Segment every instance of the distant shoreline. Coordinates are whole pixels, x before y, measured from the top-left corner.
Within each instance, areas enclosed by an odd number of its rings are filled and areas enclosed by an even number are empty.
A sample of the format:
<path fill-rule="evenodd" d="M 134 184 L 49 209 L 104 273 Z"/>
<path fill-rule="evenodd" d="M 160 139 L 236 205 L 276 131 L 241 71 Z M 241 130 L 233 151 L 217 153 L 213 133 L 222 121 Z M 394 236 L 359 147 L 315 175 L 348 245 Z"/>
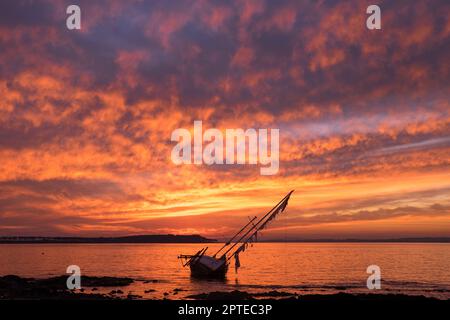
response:
<path fill-rule="evenodd" d="M 151 243 L 221 243 L 221 240 L 211 239 L 198 235 L 172 235 L 146 235 L 115 237 L 44 237 L 32 236 L 22 237 L 18 236 L 0 237 L 0 244 L 128 244 Z M 259 243 L 450 243 L 450 237 L 424 237 L 422 238 L 372 239 L 308 239 L 286 240 L 282 239 L 260 240 Z"/>
<path fill-rule="evenodd" d="M 139 243 L 213 243 L 218 241 L 214 239 L 210 239 L 197 235 L 140 235 L 136 236 L 114 237 L 0 237 L 0 244 L 91 244 L 102 244 Z"/>

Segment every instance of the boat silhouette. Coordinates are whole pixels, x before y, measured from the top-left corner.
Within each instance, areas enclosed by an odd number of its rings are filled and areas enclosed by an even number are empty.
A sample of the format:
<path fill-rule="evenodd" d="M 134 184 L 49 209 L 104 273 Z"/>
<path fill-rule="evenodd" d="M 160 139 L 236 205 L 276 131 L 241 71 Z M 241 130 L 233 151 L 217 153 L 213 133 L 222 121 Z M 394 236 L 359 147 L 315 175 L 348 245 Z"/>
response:
<path fill-rule="evenodd" d="M 239 254 L 245 250 L 249 244 L 257 241 L 258 232 L 264 229 L 269 223 L 275 219 L 278 214 L 284 211 L 288 204 L 289 199 L 294 190 L 292 190 L 269 211 L 259 219 L 255 216 L 244 226 L 214 254 L 210 256 L 206 254 L 208 247 L 203 248 L 193 255 L 180 254 L 178 258 L 182 260 L 183 267 L 189 267 L 191 271 L 191 276 L 199 278 L 225 278 L 231 261 L 234 257 L 236 270 L 240 267 Z"/>

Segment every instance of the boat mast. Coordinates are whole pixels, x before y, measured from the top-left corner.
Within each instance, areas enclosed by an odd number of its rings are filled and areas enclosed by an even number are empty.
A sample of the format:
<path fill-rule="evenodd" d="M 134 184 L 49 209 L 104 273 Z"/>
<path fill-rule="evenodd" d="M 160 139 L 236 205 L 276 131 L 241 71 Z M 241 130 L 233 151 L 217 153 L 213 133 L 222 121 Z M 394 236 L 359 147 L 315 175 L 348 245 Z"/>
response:
<path fill-rule="evenodd" d="M 225 255 L 231 251 L 237 244 L 242 242 L 245 243 L 258 231 L 260 230 L 261 226 L 259 226 L 267 217 L 285 201 L 287 201 L 294 190 L 292 190 L 268 212 L 251 228 L 236 242 L 229 248 L 228 249 L 223 255 Z M 249 235 L 251 231 L 252 231 L 255 230 L 251 236 L 249 237 L 244 241 L 241 241 Z"/>
<path fill-rule="evenodd" d="M 229 240 L 212 256 L 215 257 L 216 257 L 219 252 L 221 251 L 233 241 L 236 237 L 252 223 L 253 223 L 254 220 L 258 218 L 255 216 L 242 228 Z"/>

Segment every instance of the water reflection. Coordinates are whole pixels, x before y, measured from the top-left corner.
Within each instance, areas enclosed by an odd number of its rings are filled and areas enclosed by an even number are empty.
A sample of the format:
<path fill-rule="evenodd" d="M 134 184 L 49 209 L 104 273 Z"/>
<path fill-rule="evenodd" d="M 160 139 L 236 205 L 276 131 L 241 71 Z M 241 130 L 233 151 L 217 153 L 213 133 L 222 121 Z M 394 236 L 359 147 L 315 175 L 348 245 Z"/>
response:
<path fill-rule="evenodd" d="M 241 255 L 241 265 L 237 274 L 231 266 L 225 279 L 198 279 L 191 277 L 190 267 L 182 268 L 177 257 L 180 252 L 196 252 L 199 248 L 199 244 L 161 244 L 47 245 L 0 245 L 0 275 L 14 274 L 19 276 L 45 278 L 52 276 L 65 275 L 67 265 L 80 265 L 82 275 L 99 276 L 128 277 L 141 280 L 121 290 L 126 294 L 130 293 L 141 295 L 146 298 L 156 298 L 171 297 L 179 299 L 189 295 L 207 292 L 239 290 L 250 292 L 265 292 L 273 290 L 301 293 L 332 293 L 337 292 L 370 293 L 366 286 L 367 276 L 366 267 L 373 264 L 380 266 L 382 275 L 382 287 L 381 292 L 415 294 L 450 298 L 450 244 L 362 243 L 258 243 Z M 221 244 L 211 244 L 209 248 L 213 251 Z"/>

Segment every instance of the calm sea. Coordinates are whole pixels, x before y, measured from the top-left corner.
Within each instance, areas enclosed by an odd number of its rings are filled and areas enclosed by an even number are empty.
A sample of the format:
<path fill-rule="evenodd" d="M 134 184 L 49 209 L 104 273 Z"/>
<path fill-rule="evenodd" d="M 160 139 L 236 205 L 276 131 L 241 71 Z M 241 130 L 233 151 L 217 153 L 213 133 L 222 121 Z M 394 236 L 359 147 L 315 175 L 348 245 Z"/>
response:
<path fill-rule="evenodd" d="M 236 274 L 233 261 L 225 281 L 200 281 L 191 278 L 189 269 L 181 267 L 181 262 L 177 258 L 178 253 L 192 254 L 202 248 L 202 244 L 102 244 L 0 245 L 0 275 L 14 274 L 24 277 L 42 278 L 64 274 L 68 265 L 78 265 L 84 275 L 129 277 L 139 280 L 132 285 L 120 289 L 126 294 L 131 293 L 147 298 L 163 298 L 180 299 L 188 295 L 206 292 L 239 290 L 250 292 L 266 292 L 274 290 L 300 294 L 329 294 L 338 292 L 359 293 L 401 293 L 411 295 L 425 295 L 450 300 L 450 244 L 372 243 L 258 243 L 240 255 L 241 267 Z M 381 290 L 368 290 L 366 286 L 367 276 L 366 270 L 369 265 L 378 265 L 381 269 Z M 209 247 L 208 252 L 212 254 L 219 244 L 205 244 Z M 100 289 L 100 292 L 108 292 L 115 288 Z M 174 294 L 176 288 L 185 290 Z"/>

